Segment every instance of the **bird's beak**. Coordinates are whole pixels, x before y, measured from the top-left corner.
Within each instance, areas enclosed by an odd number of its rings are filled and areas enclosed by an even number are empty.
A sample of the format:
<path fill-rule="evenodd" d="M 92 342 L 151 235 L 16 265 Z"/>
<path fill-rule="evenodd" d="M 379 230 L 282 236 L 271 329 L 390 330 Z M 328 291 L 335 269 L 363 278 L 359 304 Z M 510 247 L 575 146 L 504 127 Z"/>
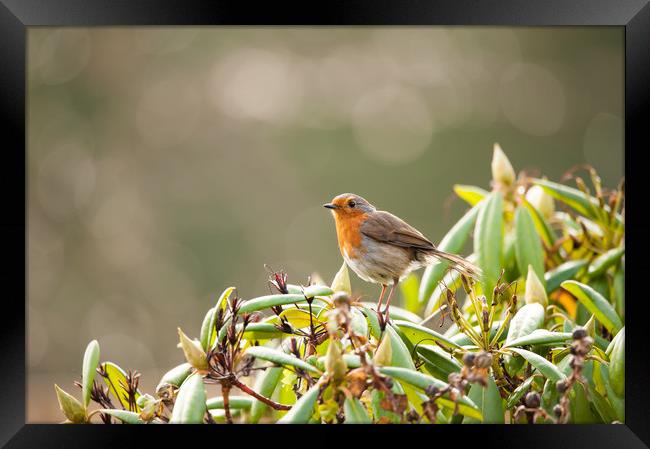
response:
<path fill-rule="evenodd" d="M 322 206 L 329 209 L 337 209 L 340 207 L 336 205 L 331 203 L 327 203 Z"/>

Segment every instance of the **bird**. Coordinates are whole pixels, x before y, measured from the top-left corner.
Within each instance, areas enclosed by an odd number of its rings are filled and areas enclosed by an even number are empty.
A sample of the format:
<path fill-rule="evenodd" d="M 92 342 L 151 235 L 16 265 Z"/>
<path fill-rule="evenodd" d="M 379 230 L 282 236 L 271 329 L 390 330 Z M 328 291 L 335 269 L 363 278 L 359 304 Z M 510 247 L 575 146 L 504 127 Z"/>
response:
<path fill-rule="evenodd" d="M 433 263 L 440 259 L 449 262 L 451 267 L 472 278 L 477 279 L 481 272 L 479 268 L 460 256 L 441 251 L 417 229 L 398 217 L 386 211 L 381 211 L 361 196 L 351 193 L 344 193 L 335 197 L 328 203 L 322 204 L 325 208 L 330 209 L 335 221 L 339 249 L 347 265 L 364 281 L 382 285 L 377 307 L 377 313 L 384 323 L 389 320 L 389 307 L 396 285 L 413 271 Z M 389 285 L 391 286 L 385 306 L 385 311 L 381 312 L 383 298 Z"/>

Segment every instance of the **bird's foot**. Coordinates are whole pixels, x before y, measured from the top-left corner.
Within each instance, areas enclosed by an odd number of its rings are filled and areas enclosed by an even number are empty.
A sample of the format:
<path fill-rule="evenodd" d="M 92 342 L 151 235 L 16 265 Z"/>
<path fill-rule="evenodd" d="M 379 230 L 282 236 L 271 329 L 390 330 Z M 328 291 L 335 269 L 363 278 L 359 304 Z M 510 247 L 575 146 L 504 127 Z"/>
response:
<path fill-rule="evenodd" d="M 380 328 L 382 332 L 384 331 L 386 326 L 389 322 L 390 317 L 389 314 L 389 308 L 387 307 L 383 310 L 385 311 L 380 311 L 380 308 L 376 311 Z"/>
<path fill-rule="evenodd" d="M 379 308 L 374 312 L 377 314 L 378 324 L 379 322 L 380 332 L 381 330 L 382 334 L 386 327 L 387 321 L 384 313 L 379 310 Z"/>

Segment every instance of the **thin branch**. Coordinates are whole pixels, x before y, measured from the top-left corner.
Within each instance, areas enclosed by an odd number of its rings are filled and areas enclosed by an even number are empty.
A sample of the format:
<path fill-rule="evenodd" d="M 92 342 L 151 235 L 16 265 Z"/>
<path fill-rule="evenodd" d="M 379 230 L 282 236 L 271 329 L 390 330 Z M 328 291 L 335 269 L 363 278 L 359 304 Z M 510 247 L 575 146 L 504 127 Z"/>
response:
<path fill-rule="evenodd" d="M 231 414 L 229 401 L 230 387 L 229 385 L 223 385 L 222 388 L 222 392 L 224 408 L 226 420 L 228 424 L 233 424 L 232 416 Z"/>
<path fill-rule="evenodd" d="M 246 393 L 254 397 L 272 408 L 276 410 L 290 410 L 292 406 L 289 406 L 277 403 L 268 398 L 261 395 L 243 383 L 236 379 L 232 380 L 233 385 L 237 386 L 241 390 Z"/>

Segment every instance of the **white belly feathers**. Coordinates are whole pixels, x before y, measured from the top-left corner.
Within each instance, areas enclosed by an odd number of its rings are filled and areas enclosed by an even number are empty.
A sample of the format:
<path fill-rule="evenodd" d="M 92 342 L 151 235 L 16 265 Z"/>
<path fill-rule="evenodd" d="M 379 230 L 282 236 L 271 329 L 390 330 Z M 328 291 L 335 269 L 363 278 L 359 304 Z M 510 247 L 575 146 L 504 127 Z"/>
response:
<path fill-rule="evenodd" d="M 350 258 L 345 249 L 343 254 L 347 265 L 364 281 L 388 285 L 393 284 L 395 278 L 402 279 L 412 271 L 423 266 L 421 263 L 411 261 L 407 250 L 400 250 L 399 248 L 364 237 L 362 243 L 365 249 L 364 254 L 354 260 Z"/>

